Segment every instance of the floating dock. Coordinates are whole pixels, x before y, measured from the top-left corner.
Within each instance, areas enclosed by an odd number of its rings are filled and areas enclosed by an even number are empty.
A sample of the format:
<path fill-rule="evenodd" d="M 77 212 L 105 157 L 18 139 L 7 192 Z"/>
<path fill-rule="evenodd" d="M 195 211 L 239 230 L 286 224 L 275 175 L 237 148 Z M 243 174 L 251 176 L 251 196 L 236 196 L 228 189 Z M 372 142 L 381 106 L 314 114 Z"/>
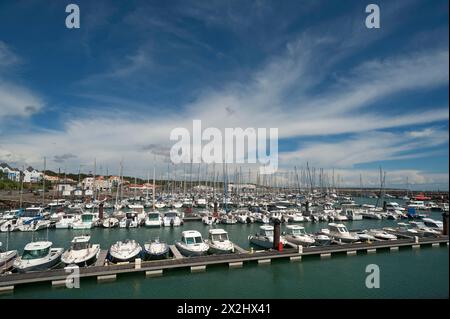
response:
<path fill-rule="evenodd" d="M 211 255 L 196 257 L 181 257 L 175 246 L 170 246 L 174 258 L 152 261 L 143 261 L 138 263 L 131 263 L 116 265 L 103 265 L 103 260 L 90 267 L 80 268 L 80 278 L 91 277 L 97 277 L 98 282 L 103 282 L 105 278 L 112 278 L 116 279 L 119 274 L 139 272 L 144 273 L 145 277 L 162 276 L 165 269 L 190 268 L 191 272 L 206 271 L 208 265 L 227 264 L 231 268 L 242 268 L 245 262 L 255 261 L 259 264 L 270 264 L 273 259 L 289 259 L 293 261 L 301 261 L 302 257 L 313 255 L 330 258 L 333 254 L 342 253 L 349 255 L 356 255 L 358 251 L 373 253 L 380 249 L 385 249 L 389 251 L 395 251 L 402 247 L 410 247 L 419 248 L 423 245 L 434 247 L 444 245 L 448 248 L 449 236 L 441 236 L 436 238 L 411 238 L 383 241 L 377 241 L 370 243 L 359 243 L 311 247 L 286 248 L 282 251 L 270 250 L 254 252 L 238 249 L 238 253 L 218 255 Z M 54 269 L 52 270 L 24 273 L 18 273 L 4 274 L 0 276 L 0 292 L 13 292 L 15 286 L 41 282 L 58 283 L 66 280 L 68 273 L 63 269 Z M 103 258 L 104 250 L 100 257 Z"/>

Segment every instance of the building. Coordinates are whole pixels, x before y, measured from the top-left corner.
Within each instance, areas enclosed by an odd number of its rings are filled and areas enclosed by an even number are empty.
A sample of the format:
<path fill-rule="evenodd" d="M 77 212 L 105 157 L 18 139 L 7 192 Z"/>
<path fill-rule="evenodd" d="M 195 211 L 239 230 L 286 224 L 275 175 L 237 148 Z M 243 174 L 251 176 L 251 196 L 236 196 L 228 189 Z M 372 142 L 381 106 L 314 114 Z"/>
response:
<path fill-rule="evenodd" d="M 5 163 L 1 163 L 0 166 L 0 171 L 10 180 L 19 182 L 20 180 L 20 171 L 11 167 L 7 164 Z"/>
<path fill-rule="evenodd" d="M 89 191 L 93 191 L 95 186 L 96 191 L 110 191 L 112 187 L 112 183 L 108 180 L 110 179 L 106 179 L 102 176 L 98 176 L 100 177 L 95 178 L 95 183 L 93 177 L 87 177 L 82 180 L 81 185 L 82 189 L 86 191 L 89 190 Z"/>
<path fill-rule="evenodd" d="M 31 167 L 29 167 L 23 171 L 23 182 L 28 183 L 38 183 L 43 180 L 42 179 L 43 174 L 35 169 Z"/>

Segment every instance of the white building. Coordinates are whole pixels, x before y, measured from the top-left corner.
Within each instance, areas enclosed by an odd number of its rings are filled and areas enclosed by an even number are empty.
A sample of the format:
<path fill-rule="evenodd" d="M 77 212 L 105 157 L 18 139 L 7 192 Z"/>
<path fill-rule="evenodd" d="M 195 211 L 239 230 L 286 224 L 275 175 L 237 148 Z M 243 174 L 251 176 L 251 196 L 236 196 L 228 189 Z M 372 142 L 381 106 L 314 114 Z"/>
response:
<path fill-rule="evenodd" d="M 43 174 L 35 169 L 31 167 L 29 167 L 23 171 L 23 182 L 28 183 L 37 183 L 43 180 L 42 179 Z"/>

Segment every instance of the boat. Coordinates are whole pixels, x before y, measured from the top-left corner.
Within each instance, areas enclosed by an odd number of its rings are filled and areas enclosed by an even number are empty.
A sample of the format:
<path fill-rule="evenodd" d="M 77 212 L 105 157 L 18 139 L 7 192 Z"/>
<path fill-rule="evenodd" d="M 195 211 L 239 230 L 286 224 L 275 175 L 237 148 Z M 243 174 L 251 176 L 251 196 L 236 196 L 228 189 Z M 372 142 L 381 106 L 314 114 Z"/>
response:
<path fill-rule="evenodd" d="M 375 241 L 377 240 L 373 235 L 369 234 L 367 230 L 363 230 L 363 231 L 356 232 L 356 235 L 358 235 L 360 241 L 364 241 L 367 242 L 371 241 Z"/>
<path fill-rule="evenodd" d="M 182 224 L 182 220 L 178 211 L 172 210 L 165 213 L 163 219 L 163 225 L 166 227 L 172 227 L 179 226 Z"/>
<path fill-rule="evenodd" d="M 436 220 L 429 218 L 423 218 L 422 221 L 424 224 L 426 226 L 430 228 L 435 229 L 441 231 L 443 231 L 443 222 L 438 220 Z"/>
<path fill-rule="evenodd" d="M 17 219 L 10 219 L 12 220 L 8 220 L 1 225 L 0 227 L 0 231 L 3 232 L 9 232 L 18 231 L 21 224 L 19 220 Z"/>
<path fill-rule="evenodd" d="M 348 220 L 356 221 L 357 220 L 361 220 L 363 219 L 363 215 L 359 214 L 357 210 L 348 208 L 346 209 L 345 210 L 345 215 L 347 216 Z"/>
<path fill-rule="evenodd" d="M 33 231 L 37 231 L 42 229 L 46 229 L 50 227 L 51 227 L 52 223 L 50 220 L 36 219 L 34 220 L 30 220 L 25 222 L 21 225 L 18 226 L 19 231 L 25 231 L 23 232 Z"/>
<path fill-rule="evenodd" d="M 397 238 L 398 237 L 384 230 L 374 229 L 370 229 L 367 233 L 373 236 L 378 239 L 385 240 L 396 240 Z"/>
<path fill-rule="evenodd" d="M 152 211 L 154 212 L 149 212 L 147 217 L 145 220 L 145 226 L 148 227 L 161 227 L 162 223 L 163 225 L 163 220 L 160 213 L 156 211 Z"/>
<path fill-rule="evenodd" d="M 55 223 L 55 228 L 58 229 L 67 229 L 72 228 L 73 224 L 74 223 L 79 220 L 80 220 L 80 217 L 77 215 L 73 214 L 69 214 L 65 213 L 67 214 L 62 215 L 60 219 Z"/>
<path fill-rule="evenodd" d="M 4 267 L 18 256 L 18 254 L 17 250 L 13 250 L 5 251 L 2 249 L 2 244 L 0 241 L 0 269 L 5 269 Z"/>
<path fill-rule="evenodd" d="M 230 241 L 228 237 L 228 233 L 223 229 L 210 229 L 209 232 L 209 236 L 207 240 L 204 241 L 209 245 L 209 252 L 215 254 L 225 254 L 234 253 L 234 244 Z"/>
<path fill-rule="evenodd" d="M 46 270 L 51 268 L 59 264 L 64 250 L 63 248 L 52 248 L 53 243 L 49 241 L 38 241 L 36 242 L 32 242 L 27 244 L 24 248 L 23 254 L 15 259 L 13 266 L 14 270 L 18 272 L 25 272 L 42 270 Z"/>
<path fill-rule="evenodd" d="M 328 223 L 329 229 L 327 230 L 329 230 L 328 234 L 325 233 L 325 235 L 329 235 L 331 237 L 340 242 L 347 243 L 351 243 L 355 242 L 359 240 L 359 237 L 355 234 L 351 234 L 347 229 L 345 225 L 341 224 L 330 223 L 329 225 Z"/>
<path fill-rule="evenodd" d="M 237 222 L 237 218 L 236 220 L 235 216 L 230 213 L 222 215 L 220 221 L 224 224 L 236 224 Z"/>
<path fill-rule="evenodd" d="M 121 221 L 120 219 L 119 226 L 121 228 L 137 228 L 139 225 L 138 213 L 133 211 L 134 212 L 127 212 L 125 218 L 124 217 Z"/>
<path fill-rule="evenodd" d="M 319 246 L 323 246 L 330 245 L 331 243 L 331 238 L 328 236 L 324 234 L 316 234 L 315 236 L 314 234 L 315 244 Z"/>
<path fill-rule="evenodd" d="M 127 240 L 117 242 L 111 246 L 108 253 L 108 257 L 110 261 L 114 263 L 125 262 L 130 262 L 135 260 L 135 259 L 140 257 L 142 250 L 142 248 L 140 244 L 134 240 L 126 239 Z"/>
<path fill-rule="evenodd" d="M 81 214 L 80 219 L 74 222 L 73 221 L 72 228 L 75 229 L 90 229 L 94 227 L 94 226 L 98 221 L 98 219 L 97 214 L 93 213 L 85 212 Z"/>
<path fill-rule="evenodd" d="M 144 253 L 145 259 L 150 260 L 152 260 L 165 259 L 169 257 L 170 251 L 169 245 L 165 243 L 160 241 L 159 239 L 156 239 L 148 243 L 144 244 Z"/>
<path fill-rule="evenodd" d="M 92 265 L 94 263 L 95 263 L 100 253 L 100 244 L 90 244 L 90 236 L 77 236 L 73 238 L 71 244 L 71 248 L 64 252 L 61 257 L 61 261 L 66 265 L 72 265 L 74 264 L 80 267 Z"/>
<path fill-rule="evenodd" d="M 177 241 L 175 244 L 177 249 L 179 250 L 181 254 L 187 257 L 196 256 L 201 256 L 207 253 L 209 249 L 209 245 L 203 241 L 202 236 L 198 231 L 192 230 L 184 231 L 182 233 L 181 241 Z"/>
<path fill-rule="evenodd" d="M 287 232 L 284 236 L 284 237 L 288 243 L 289 242 L 298 245 L 305 246 L 309 246 L 314 245 L 315 241 L 314 237 L 310 235 L 307 234 L 304 227 L 303 226 L 295 225 L 288 225 L 286 226 Z"/>
<path fill-rule="evenodd" d="M 216 223 L 216 218 L 214 216 L 210 215 L 206 215 L 202 217 L 202 220 L 203 224 L 207 225 L 211 225 L 215 223 Z"/>
<path fill-rule="evenodd" d="M 102 221 L 102 226 L 105 228 L 114 228 L 119 226 L 119 220 L 117 218 L 113 217 L 108 217 Z"/>
<path fill-rule="evenodd" d="M 269 249 L 273 248 L 274 242 L 274 227 L 269 225 L 262 225 L 264 226 L 260 226 L 260 230 L 259 234 L 252 235 L 248 237 L 249 241 L 253 244 L 264 248 Z M 284 238 L 280 234 L 280 243 L 284 244 L 285 246 L 286 242 Z"/>

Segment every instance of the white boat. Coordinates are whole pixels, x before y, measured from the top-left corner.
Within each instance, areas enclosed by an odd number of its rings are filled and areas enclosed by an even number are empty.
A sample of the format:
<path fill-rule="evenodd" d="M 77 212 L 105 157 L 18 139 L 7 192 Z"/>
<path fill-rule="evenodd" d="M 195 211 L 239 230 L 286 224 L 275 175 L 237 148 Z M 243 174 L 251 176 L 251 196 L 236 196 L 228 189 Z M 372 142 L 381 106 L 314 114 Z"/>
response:
<path fill-rule="evenodd" d="M 347 229 L 345 225 L 341 224 L 329 223 L 331 224 L 328 224 L 329 229 L 329 233 L 325 235 L 328 235 L 338 241 L 345 243 L 351 243 L 355 242 L 359 240 L 359 237 L 355 234 L 351 234 Z"/>
<path fill-rule="evenodd" d="M 15 259 L 18 255 L 18 254 L 17 250 L 15 250 L 3 251 L 1 247 L 2 247 L 2 243 L 0 241 L 0 269 L 4 269 L 5 265 Z"/>
<path fill-rule="evenodd" d="M 99 255 L 100 251 L 100 244 L 90 244 L 90 236 L 78 236 L 74 237 L 71 243 L 71 248 L 64 252 L 61 257 L 61 261 L 66 265 L 70 265 L 75 264 L 80 267 L 84 266 L 88 266 L 94 263 L 97 259 Z"/>
<path fill-rule="evenodd" d="M 159 239 L 156 239 L 144 245 L 144 247 L 145 259 L 150 260 L 165 259 L 169 257 L 170 251 L 169 245 L 163 242 L 159 241 Z"/>
<path fill-rule="evenodd" d="M 226 224 L 235 224 L 237 223 L 237 219 L 231 214 L 230 213 L 222 215 L 220 219 L 221 223 Z"/>
<path fill-rule="evenodd" d="M 315 236 L 314 234 L 315 243 L 316 245 L 321 246 L 325 246 L 331 244 L 331 238 L 328 236 L 324 234 L 316 234 Z"/>
<path fill-rule="evenodd" d="M 215 223 L 216 223 L 216 218 L 214 216 L 210 215 L 206 215 L 202 217 L 202 220 L 203 224 L 207 225 L 211 225 Z"/>
<path fill-rule="evenodd" d="M 225 253 L 225 254 L 234 252 L 234 244 L 230 241 L 228 237 L 228 233 L 223 229 L 210 229 L 209 232 L 209 236 L 207 240 L 204 241 L 209 245 L 209 252 L 212 253 L 216 253 L 218 254 Z"/>
<path fill-rule="evenodd" d="M 114 228 L 119 226 L 119 220 L 117 218 L 113 217 L 107 217 L 109 218 L 105 218 L 102 222 L 102 226 L 105 228 Z"/>
<path fill-rule="evenodd" d="M 67 214 L 66 212 L 55 224 L 55 228 L 58 229 L 67 229 L 72 228 L 73 223 L 74 223 L 80 219 L 79 215 L 71 214 Z"/>
<path fill-rule="evenodd" d="M 363 216 L 356 210 L 352 208 L 349 208 L 345 209 L 345 215 L 347 216 L 348 220 L 356 221 L 357 220 L 362 220 L 363 218 Z"/>
<path fill-rule="evenodd" d="M 182 202 L 173 202 L 172 205 L 172 207 L 177 209 L 182 208 L 183 204 Z"/>
<path fill-rule="evenodd" d="M 37 220 L 29 221 L 22 224 L 23 225 L 18 226 L 19 231 L 27 232 L 30 231 L 36 231 L 49 228 L 51 225 L 52 224 L 50 220 L 45 220 L 39 219 Z"/>
<path fill-rule="evenodd" d="M 187 257 L 205 255 L 209 249 L 209 245 L 204 242 L 201 235 L 198 231 L 192 230 L 184 231 L 182 233 L 181 241 L 177 241 L 175 244 L 177 249 L 179 250 L 181 254 Z"/>
<path fill-rule="evenodd" d="M 80 219 L 72 223 L 72 228 L 76 230 L 79 229 L 89 229 L 93 228 L 98 221 L 98 215 L 94 213 L 90 213 L 86 212 L 81 214 Z"/>
<path fill-rule="evenodd" d="M 202 208 L 206 208 L 207 206 L 207 200 L 204 198 L 200 198 L 196 200 L 196 206 Z"/>
<path fill-rule="evenodd" d="M 368 232 L 368 233 L 378 239 L 385 240 L 396 240 L 397 238 L 398 237 L 394 235 L 385 231 L 385 230 L 374 229 L 370 229 Z"/>
<path fill-rule="evenodd" d="M 157 202 L 156 204 L 155 202 L 155 206 L 157 209 L 161 209 L 166 207 L 166 204 L 161 202 Z"/>
<path fill-rule="evenodd" d="M 297 245 L 305 246 L 309 246 L 314 245 L 315 241 L 314 237 L 310 235 L 307 234 L 304 227 L 303 226 L 295 225 L 287 225 L 286 227 L 287 231 L 284 237 L 288 243 L 289 242 L 290 242 Z"/>
<path fill-rule="evenodd" d="M 109 254 L 109 260 L 115 263 L 122 262 L 128 262 L 133 261 L 140 256 L 142 251 L 142 246 L 134 240 L 130 240 L 128 239 L 124 241 L 119 241 L 114 244 L 110 247 Z"/>
<path fill-rule="evenodd" d="M 44 270 L 50 269 L 59 263 L 64 250 L 63 248 L 52 248 L 52 242 L 48 241 L 38 241 L 29 243 L 25 246 L 23 254 L 14 260 L 13 267 L 16 271 L 21 272 Z"/>
<path fill-rule="evenodd" d="M 0 231 L 3 232 L 9 232 L 18 231 L 21 224 L 21 222 L 17 219 L 10 219 L 12 220 L 8 220 L 1 225 L 0 227 Z"/>
<path fill-rule="evenodd" d="M 119 227 L 122 228 L 136 228 L 139 226 L 139 222 L 138 213 L 136 212 L 127 212 L 125 218 L 121 219 L 119 223 Z"/>
<path fill-rule="evenodd" d="M 369 234 L 367 230 L 363 230 L 356 233 L 361 241 L 375 241 L 376 239 L 373 235 Z"/>
<path fill-rule="evenodd" d="M 438 220 L 436 220 L 429 218 L 423 218 L 422 221 L 424 224 L 426 226 L 430 228 L 435 229 L 441 231 L 443 231 L 443 222 Z"/>
<path fill-rule="evenodd" d="M 258 234 L 252 235 L 248 237 L 249 241 L 253 244 L 268 249 L 273 248 L 274 242 L 274 227 L 269 225 L 262 225 L 264 226 L 260 226 L 260 233 Z M 280 234 L 280 242 L 284 245 L 286 244 L 286 240 Z"/>
<path fill-rule="evenodd" d="M 420 236 L 427 237 L 435 237 L 440 235 L 441 233 L 441 231 L 440 230 L 428 227 L 422 222 L 419 222 L 413 221 L 409 223 L 415 228 L 413 228 Z"/>
<path fill-rule="evenodd" d="M 265 214 L 261 212 L 259 213 L 255 213 L 255 222 L 259 223 L 268 224 L 270 221 L 269 217 Z"/>
<path fill-rule="evenodd" d="M 163 225 L 166 227 L 171 227 L 180 226 L 182 223 L 182 218 L 181 220 L 180 215 L 177 211 L 173 210 L 165 213 L 163 219 Z"/>
<path fill-rule="evenodd" d="M 160 213 L 156 211 L 152 211 L 154 212 L 149 212 L 146 219 L 145 220 L 145 226 L 148 227 L 161 227 L 163 223 L 163 220 Z"/>

